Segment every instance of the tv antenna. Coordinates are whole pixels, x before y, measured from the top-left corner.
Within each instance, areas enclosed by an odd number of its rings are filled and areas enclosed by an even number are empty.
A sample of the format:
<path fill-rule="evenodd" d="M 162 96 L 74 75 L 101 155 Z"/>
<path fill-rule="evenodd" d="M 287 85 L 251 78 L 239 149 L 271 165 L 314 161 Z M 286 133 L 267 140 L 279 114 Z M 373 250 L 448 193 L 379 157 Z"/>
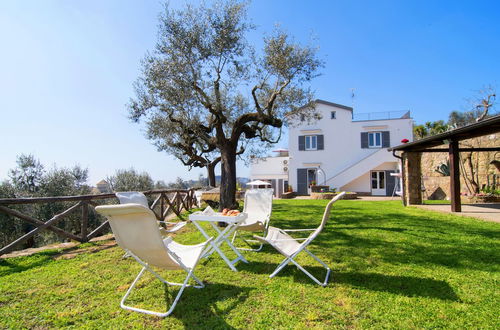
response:
<path fill-rule="evenodd" d="M 353 88 L 351 88 L 351 100 L 352 108 L 354 109 L 355 92 L 355 89 Z"/>

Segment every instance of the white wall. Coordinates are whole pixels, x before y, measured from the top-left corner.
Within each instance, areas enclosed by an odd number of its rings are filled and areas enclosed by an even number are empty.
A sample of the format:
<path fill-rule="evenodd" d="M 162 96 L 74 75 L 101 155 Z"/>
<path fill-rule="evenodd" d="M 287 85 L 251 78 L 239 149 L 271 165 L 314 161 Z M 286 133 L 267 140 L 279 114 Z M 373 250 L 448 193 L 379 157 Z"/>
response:
<path fill-rule="evenodd" d="M 345 185 L 339 188 L 339 191 L 362 192 L 369 193 L 371 192 L 371 186 L 370 171 L 367 171 L 362 175 Z M 370 170 L 379 171 L 390 170 L 394 170 L 394 171 L 398 169 L 397 162 L 386 162 Z"/>
<path fill-rule="evenodd" d="M 289 163 L 289 157 L 267 157 L 265 158 L 258 158 L 251 161 L 250 174 L 251 180 L 260 179 L 281 179 L 288 180 L 288 172 L 283 171 L 285 167 L 289 168 L 289 164 L 285 164 L 285 161 Z"/>
<path fill-rule="evenodd" d="M 345 109 L 319 103 L 315 106 L 322 114 L 323 118 L 311 124 L 305 123 L 289 129 L 289 153 L 290 157 L 289 176 L 289 182 L 296 188 L 297 184 L 297 168 L 316 168 L 318 163 L 326 174 L 327 179 L 333 177 L 338 173 L 365 158 L 380 149 L 361 149 L 361 132 L 380 131 L 390 131 L 390 146 L 395 146 L 401 144 L 401 140 L 405 138 L 412 141 L 412 119 L 375 120 L 371 121 L 352 121 L 352 111 Z M 324 135 L 324 150 L 310 151 L 298 151 L 298 136 L 320 134 Z M 394 162 L 398 160 L 388 151 L 387 155 L 378 160 L 378 164 L 373 164 L 374 167 L 386 162 Z M 336 119 L 331 119 L 330 111 L 336 111 Z M 322 175 L 319 175 L 319 183 L 323 182 Z M 362 174 L 359 173 L 352 181 Z M 367 183 L 369 188 L 369 179 Z"/>

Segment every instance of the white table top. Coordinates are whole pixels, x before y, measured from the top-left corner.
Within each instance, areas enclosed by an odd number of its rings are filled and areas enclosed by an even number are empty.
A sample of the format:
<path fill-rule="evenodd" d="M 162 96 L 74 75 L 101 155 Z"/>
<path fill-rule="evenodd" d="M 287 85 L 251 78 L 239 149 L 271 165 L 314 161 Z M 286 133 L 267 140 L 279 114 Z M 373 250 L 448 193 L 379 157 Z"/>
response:
<path fill-rule="evenodd" d="M 247 214 L 245 213 L 241 213 L 236 216 L 225 216 L 220 213 L 210 214 L 206 214 L 200 211 L 199 211 L 189 215 L 189 220 L 194 221 L 220 222 L 233 223 L 238 223 L 243 221 L 247 218 Z"/>

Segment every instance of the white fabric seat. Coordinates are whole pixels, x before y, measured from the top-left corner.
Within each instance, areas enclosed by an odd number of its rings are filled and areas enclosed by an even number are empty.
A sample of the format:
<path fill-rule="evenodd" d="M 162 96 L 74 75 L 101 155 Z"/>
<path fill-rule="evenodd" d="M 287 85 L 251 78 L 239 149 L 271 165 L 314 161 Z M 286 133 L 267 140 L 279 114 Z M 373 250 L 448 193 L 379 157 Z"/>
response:
<path fill-rule="evenodd" d="M 239 232 L 257 232 L 262 231 L 264 236 L 266 235 L 272 211 L 273 194 L 273 190 L 268 188 L 264 189 L 251 189 L 246 191 L 245 196 L 243 213 L 247 213 L 247 217 L 244 222 L 239 225 L 232 238 L 232 244 L 238 238 L 239 238 L 250 247 L 249 248 L 237 247 L 240 250 L 260 251 L 262 249 L 263 243 L 257 248 L 253 248 L 250 243 L 258 241 L 243 238 Z"/>
<path fill-rule="evenodd" d="M 188 282 L 191 278 L 198 283 L 194 288 L 203 288 L 204 284 L 194 275 L 193 271 L 202 255 L 206 252 L 205 248 L 212 238 L 203 243 L 195 245 L 185 245 L 177 243 L 170 237 L 163 239 L 158 228 L 155 215 L 148 207 L 140 204 L 120 204 L 118 205 L 104 205 L 96 207 L 96 211 L 106 217 L 108 220 L 118 245 L 143 266 L 141 270 L 121 300 L 120 306 L 125 309 L 158 316 L 165 317 L 172 313 L 185 288 L 189 286 Z M 167 312 L 161 313 L 125 305 L 125 301 L 139 280 L 146 270 L 152 274 L 164 283 L 170 285 L 181 286 L 176 298 Z M 150 267 L 157 267 L 165 270 L 178 271 L 186 271 L 187 275 L 183 283 L 168 282 Z"/>
<path fill-rule="evenodd" d="M 192 270 L 195 266 L 197 261 L 197 256 L 202 252 L 205 247 L 206 243 L 202 243 L 195 245 L 184 245 L 176 242 L 168 238 L 164 240 L 166 248 L 174 253 L 181 259 L 185 267 Z"/>
<path fill-rule="evenodd" d="M 268 229 L 268 233 L 266 237 L 266 241 L 270 241 L 274 243 L 273 246 L 282 254 L 289 257 L 299 250 L 302 245 L 296 241 L 293 237 L 289 235 L 284 231 L 278 228 L 270 226 Z"/>
<path fill-rule="evenodd" d="M 330 268 L 322 261 L 308 250 L 307 247 L 319 234 L 323 230 L 330 215 L 331 209 L 334 203 L 345 195 L 344 191 L 333 198 L 327 205 L 324 212 L 322 220 L 319 227 L 314 229 L 300 229 L 284 230 L 274 227 L 269 227 L 267 234 L 265 237 L 254 236 L 254 238 L 261 242 L 270 244 L 272 246 L 286 258 L 280 263 L 276 269 L 270 276 L 272 278 L 277 274 L 290 262 L 294 264 L 314 281 L 319 285 L 326 286 L 328 282 L 330 272 Z M 327 271 L 325 279 L 322 283 L 294 260 L 298 254 L 303 251 L 304 251 L 321 264 Z M 313 231 L 307 238 L 294 238 L 287 232 L 300 232 L 303 231 Z"/>
<path fill-rule="evenodd" d="M 133 191 L 128 192 L 116 192 L 115 195 L 119 200 L 121 204 L 139 204 L 149 208 L 147 197 L 141 192 Z M 170 233 L 176 232 L 185 226 L 188 223 L 184 221 L 172 222 L 162 221 L 158 221 L 160 228 L 161 233 L 166 236 Z M 166 228 L 161 226 L 161 224 L 165 224 Z"/>

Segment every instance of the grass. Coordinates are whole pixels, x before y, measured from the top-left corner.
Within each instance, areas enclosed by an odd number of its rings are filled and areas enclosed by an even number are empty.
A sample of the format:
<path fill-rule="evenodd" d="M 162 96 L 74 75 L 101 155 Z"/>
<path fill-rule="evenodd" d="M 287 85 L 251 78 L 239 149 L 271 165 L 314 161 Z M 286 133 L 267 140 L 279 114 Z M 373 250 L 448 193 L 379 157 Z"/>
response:
<path fill-rule="evenodd" d="M 0 261 L 0 328 L 48 328 L 71 327 L 97 328 L 154 327 L 177 328 L 369 328 L 500 328 L 498 313 L 500 307 L 499 291 L 500 231 L 499 224 L 412 208 L 403 208 L 399 201 L 370 202 L 356 201 L 340 201 L 335 206 L 326 228 L 311 246 L 311 250 L 331 266 L 332 272 L 329 285 L 325 288 L 318 286 L 293 266 L 289 266 L 273 279 L 268 277 L 283 257 L 268 247 L 261 252 L 244 252 L 249 264 L 238 263 L 239 272 L 232 272 L 218 256 L 202 261 L 195 274 L 207 284 L 203 290 L 187 288 L 173 314 L 166 319 L 125 311 L 119 307 L 119 301 L 141 267 L 131 259 L 121 259 L 123 252 L 109 242 L 82 245 L 65 253 L 54 251 Z M 274 203 L 272 225 L 284 228 L 310 228 L 318 225 L 327 200 L 279 200 Z M 178 289 L 165 289 L 159 281 L 147 275 L 131 298 L 131 304 L 163 311 Z M 193 226 L 189 226 L 176 240 L 195 243 L 203 240 Z M 325 274 L 312 259 L 304 254 L 299 261 L 320 278 Z M 173 276 L 176 281 L 182 278 L 180 273 Z M 168 278 L 172 278 L 171 273 L 164 273 Z"/>

